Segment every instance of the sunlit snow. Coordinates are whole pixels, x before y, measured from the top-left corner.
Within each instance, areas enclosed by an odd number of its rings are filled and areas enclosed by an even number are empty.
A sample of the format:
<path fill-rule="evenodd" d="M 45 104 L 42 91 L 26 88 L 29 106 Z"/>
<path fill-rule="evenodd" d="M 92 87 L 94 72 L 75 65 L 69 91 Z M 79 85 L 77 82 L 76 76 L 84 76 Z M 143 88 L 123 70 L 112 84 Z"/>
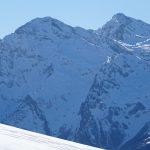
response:
<path fill-rule="evenodd" d="M 43 135 L 28 131 L 4 125 L 1 124 L 0 127 L 0 150 L 101 150 L 98 148 L 96 148 L 80 144 L 64 140 L 58 139 L 56 138 Z"/>

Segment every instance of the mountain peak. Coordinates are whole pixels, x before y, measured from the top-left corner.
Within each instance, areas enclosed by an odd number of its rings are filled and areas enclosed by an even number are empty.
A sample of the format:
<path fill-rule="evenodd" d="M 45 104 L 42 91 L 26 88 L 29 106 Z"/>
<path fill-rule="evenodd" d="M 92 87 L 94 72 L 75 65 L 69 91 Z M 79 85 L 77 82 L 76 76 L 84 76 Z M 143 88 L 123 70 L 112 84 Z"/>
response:
<path fill-rule="evenodd" d="M 119 40 L 130 44 L 135 44 L 139 42 L 141 42 L 145 40 L 150 37 L 150 25 L 140 20 L 132 18 L 127 16 L 122 13 L 117 13 L 117 14 L 113 16 L 111 20 L 109 21 L 100 29 L 98 31 L 100 34 L 106 37 L 108 37 L 115 40 Z M 142 40 L 141 37 L 144 37 Z"/>
<path fill-rule="evenodd" d="M 68 27 L 69 28 L 71 27 L 58 20 L 51 17 L 45 17 L 43 18 L 36 18 L 27 23 L 16 30 L 15 33 L 20 34 L 24 33 L 31 34 L 38 34 L 36 33 L 51 35 L 49 34 L 53 31 L 57 31 L 60 32 L 67 31 Z"/>
<path fill-rule="evenodd" d="M 126 16 L 126 15 L 122 13 L 118 13 L 116 14 L 111 18 L 123 19 L 126 18 L 130 18 Z"/>
<path fill-rule="evenodd" d="M 36 18 L 32 20 L 28 23 L 26 24 L 36 24 L 40 23 L 45 24 L 51 24 L 53 22 L 57 23 L 61 23 L 64 24 L 62 22 L 49 16 L 41 18 Z"/>
<path fill-rule="evenodd" d="M 118 14 L 114 15 L 110 21 L 112 23 L 126 24 L 132 21 L 133 19 L 130 17 L 128 17 L 122 13 L 116 13 Z"/>

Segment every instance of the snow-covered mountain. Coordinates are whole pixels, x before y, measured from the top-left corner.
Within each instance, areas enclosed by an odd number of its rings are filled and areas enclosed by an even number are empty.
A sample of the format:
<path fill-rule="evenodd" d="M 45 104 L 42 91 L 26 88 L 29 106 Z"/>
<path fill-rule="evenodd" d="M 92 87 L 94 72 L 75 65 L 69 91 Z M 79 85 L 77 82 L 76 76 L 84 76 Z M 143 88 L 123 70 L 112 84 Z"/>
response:
<path fill-rule="evenodd" d="M 4 125 L 0 124 L 0 150 L 20 150 L 20 148 L 23 150 L 103 150 L 101 149 L 92 147 L 68 141 L 59 139 L 36 133 L 20 129 Z"/>
<path fill-rule="evenodd" d="M 105 60 L 107 55 L 113 50 L 107 45 L 106 41 L 93 32 L 78 28 L 74 28 L 64 24 L 54 19 L 45 17 L 47 18 L 36 19 L 19 28 L 16 32 L 4 38 L 1 43 L 1 54 L 0 52 L 1 61 L 0 65 L 1 69 L 0 83 L 1 99 L 3 105 L 1 105 L 1 121 L 13 125 L 42 133 L 55 135 L 67 138 L 71 137 L 76 130 L 80 121 L 80 117 L 78 114 L 81 104 L 85 99 L 91 85 L 94 77 L 100 66 Z"/>
<path fill-rule="evenodd" d="M 29 130 L 38 132 L 94 146 L 113 150 L 122 149 L 141 149 L 149 147 L 149 142 L 144 142 L 149 139 L 150 91 L 150 85 L 149 81 L 150 71 L 150 25 L 139 20 L 128 17 L 123 14 L 117 14 L 99 30 L 88 30 L 78 27 L 72 27 L 50 17 L 34 19 L 0 41 L 0 122 Z"/>

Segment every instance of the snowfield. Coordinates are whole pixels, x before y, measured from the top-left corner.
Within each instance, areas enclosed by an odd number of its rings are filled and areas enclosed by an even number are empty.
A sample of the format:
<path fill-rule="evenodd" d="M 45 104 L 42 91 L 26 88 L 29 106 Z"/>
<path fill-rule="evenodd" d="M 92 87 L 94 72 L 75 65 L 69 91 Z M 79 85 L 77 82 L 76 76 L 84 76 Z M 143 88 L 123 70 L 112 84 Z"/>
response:
<path fill-rule="evenodd" d="M 36 133 L 20 129 L 0 124 L 0 150 L 39 150 L 101 150 L 98 148 L 96 148 L 80 144 L 64 140 L 62 140 L 57 138 L 51 137 Z"/>

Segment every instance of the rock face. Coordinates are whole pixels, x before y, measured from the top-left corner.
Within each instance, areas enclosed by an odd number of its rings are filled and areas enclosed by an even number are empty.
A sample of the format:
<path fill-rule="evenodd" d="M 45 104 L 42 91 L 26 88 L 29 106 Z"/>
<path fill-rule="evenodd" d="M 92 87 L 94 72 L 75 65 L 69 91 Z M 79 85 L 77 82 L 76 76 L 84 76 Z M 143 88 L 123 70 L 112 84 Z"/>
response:
<path fill-rule="evenodd" d="M 96 31 L 87 30 L 77 27 L 74 28 L 50 17 L 35 19 L 16 30 L 13 34 L 7 36 L 0 41 L 0 122 L 26 129 L 90 145 L 114 150 L 121 149 L 119 150 L 134 149 L 141 150 L 149 148 L 149 141 L 150 89 L 149 77 L 150 75 L 150 25 L 138 20 L 128 17 L 123 14 L 117 14 L 104 26 Z"/>
<path fill-rule="evenodd" d="M 135 137 L 127 142 L 124 146 L 119 149 L 124 150 L 128 150 L 126 149 L 130 150 L 134 149 L 141 150 L 141 149 L 145 150 L 149 150 L 150 148 L 150 123 L 147 123 L 138 133 Z"/>

